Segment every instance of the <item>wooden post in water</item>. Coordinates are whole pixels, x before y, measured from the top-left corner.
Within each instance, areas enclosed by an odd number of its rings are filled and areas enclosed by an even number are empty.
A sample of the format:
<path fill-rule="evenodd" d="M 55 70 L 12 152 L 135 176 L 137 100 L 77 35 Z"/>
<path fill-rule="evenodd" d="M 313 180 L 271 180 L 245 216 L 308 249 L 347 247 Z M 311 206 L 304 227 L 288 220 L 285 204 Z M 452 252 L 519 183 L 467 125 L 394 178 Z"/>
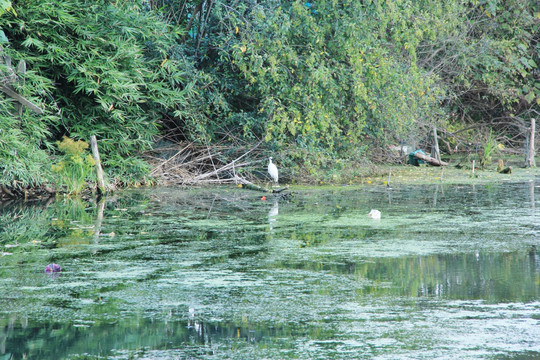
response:
<path fill-rule="evenodd" d="M 106 190 L 103 174 L 103 170 L 101 165 L 99 153 L 97 143 L 96 136 L 92 135 L 91 137 L 90 135 L 90 141 L 92 153 L 94 160 L 96 164 L 97 186 L 98 193 L 100 194 L 104 194 Z"/>
<path fill-rule="evenodd" d="M 435 125 L 433 128 L 433 146 L 434 152 L 433 157 L 439 161 L 440 162 L 441 162 L 440 153 L 438 142 L 438 140 L 437 129 Z"/>
<path fill-rule="evenodd" d="M 528 138 L 528 143 L 526 161 L 526 166 L 529 167 L 536 167 L 535 158 L 535 119 L 531 117 L 531 124 L 529 129 Z"/>

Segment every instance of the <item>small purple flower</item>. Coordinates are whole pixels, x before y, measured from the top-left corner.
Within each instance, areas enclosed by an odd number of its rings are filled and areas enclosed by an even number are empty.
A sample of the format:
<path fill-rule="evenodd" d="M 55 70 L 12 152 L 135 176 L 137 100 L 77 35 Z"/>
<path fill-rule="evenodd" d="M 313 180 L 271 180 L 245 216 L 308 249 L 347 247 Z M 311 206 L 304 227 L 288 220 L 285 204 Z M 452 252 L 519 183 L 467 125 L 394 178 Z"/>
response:
<path fill-rule="evenodd" d="M 54 273 L 61 272 L 62 269 L 61 266 L 55 263 L 50 263 L 52 264 L 47 265 L 45 269 L 45 273 Z"/>

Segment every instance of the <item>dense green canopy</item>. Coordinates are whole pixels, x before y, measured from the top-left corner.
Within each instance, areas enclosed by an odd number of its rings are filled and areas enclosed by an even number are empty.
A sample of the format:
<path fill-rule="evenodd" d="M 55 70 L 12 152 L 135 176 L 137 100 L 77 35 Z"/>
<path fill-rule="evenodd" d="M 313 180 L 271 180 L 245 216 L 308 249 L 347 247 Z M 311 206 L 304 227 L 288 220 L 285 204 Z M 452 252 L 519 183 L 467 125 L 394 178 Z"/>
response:
<path fill-rule="evenodd" d="M 61 0 L 2 0 L 0 22 L 3 55 L 11 57 L 12 70 L 3 62 L 4 84 L 14 71 L 18 79 L 11 84 L 22 95 L 45 110 L 43 114 L 21 109 L 6 95 L 0 98 L 0 183 L 12 186 L 15 180 L 23 186 L 44 183 L 56 175 L 42 170 L 58 159 L 56 142 L 65 136 L 85 140 L 94 133 L 100 140 L 108 167 L 118 179 L 127 183 L 145 176 L 145 166 L 135 155 L 151 146 L 155 135 L 165 131 L 170 138 L 192 140 L 204 143 L 266 140 L 267 147 L 288 152 L 290 158 L 316 161 L 318 154 L 345 159 L 360 159 L 366 156 L 366 148 L 418 139 L 434 124 L 452 131 L 473 124 L 487 124 L 510 137 L 519 134 L 525 123 L 540 113 L 540 43 L 540 4 L 534 0 L 485 1 L 475 0 L 389 0 L 383 1 L 331 0 L 307 1 L 167 0 Z M 20 60 L 26 61 L 26 74 L 14 67 Z"/>

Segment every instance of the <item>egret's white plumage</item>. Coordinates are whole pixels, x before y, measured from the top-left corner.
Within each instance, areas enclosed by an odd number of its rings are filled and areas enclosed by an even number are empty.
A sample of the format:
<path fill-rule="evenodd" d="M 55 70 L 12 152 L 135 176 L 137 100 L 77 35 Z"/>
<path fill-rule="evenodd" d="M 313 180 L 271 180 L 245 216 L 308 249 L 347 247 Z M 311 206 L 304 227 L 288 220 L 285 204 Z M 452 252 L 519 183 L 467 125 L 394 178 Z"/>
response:
<path fill-rule="evenodd" d="M 381 217 L 381 212 L 378 210 L 372 209 L 368 215 L 371 218 L 376 219 L 380 219 Z"/>
<path fill-rule="evenodd" d="M 268 168 L 268 172 L 271 177 L 276 184 L 278 183 L 278 170 L 276 166 L 272 161 L 272 157 L 270 157 L 269 160 Z"/>

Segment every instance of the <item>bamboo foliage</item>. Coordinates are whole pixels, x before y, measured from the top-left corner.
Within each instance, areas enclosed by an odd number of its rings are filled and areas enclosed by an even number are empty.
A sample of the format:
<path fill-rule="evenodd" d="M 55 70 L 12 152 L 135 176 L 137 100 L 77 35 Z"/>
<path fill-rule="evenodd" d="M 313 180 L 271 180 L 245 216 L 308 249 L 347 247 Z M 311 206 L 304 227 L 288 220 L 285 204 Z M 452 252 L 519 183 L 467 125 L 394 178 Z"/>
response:
<path fill-rule="evenodd" d="M 77 139 L 88 139 L 90 134 L 96 134 L 101 139 L 105 165 L 116 169 L 112 172 L 127 181 L 143 176 L 146 172 L 144 164 L 132 155 L 150 147 L 153 137 L 157 132 L 157 122 L 174 104 L 185 102 L 181 87 L 183 80 L 182 68 L 176 66 L 176 61 L 169 58 L 169 52 L 175 42 L 176 36 L 167 25 L 158 20 L 149 13 L 129 4 L 113 4 L 107 1 L 89 1 L 76 0 L 60 1 L 53 7 L 49 1 L 21 1 L 17 3 L 17 14 L 5 14 L 1 19 L 1 26 L 10 42 L 5 51 L 16 59 L 25 59 L 28 64 L 27 84 L 23 81 L 18 84 L 23 93 L 31 91 L 33 96 L 37 95 L 48 111 L 46 115 L 47 121 L 40 120 L 41 141 L 54 140 L 64 135 Z M 24 125 L 13 123 L 5 127 L 15 132 L 20 131 Z M 36 81 L 40 81 L 40 87 L 31 87 Z M 12 112 L 5 107 L 6 114 Z M 33 116 L 25 113 L 24 117 Z"/>

